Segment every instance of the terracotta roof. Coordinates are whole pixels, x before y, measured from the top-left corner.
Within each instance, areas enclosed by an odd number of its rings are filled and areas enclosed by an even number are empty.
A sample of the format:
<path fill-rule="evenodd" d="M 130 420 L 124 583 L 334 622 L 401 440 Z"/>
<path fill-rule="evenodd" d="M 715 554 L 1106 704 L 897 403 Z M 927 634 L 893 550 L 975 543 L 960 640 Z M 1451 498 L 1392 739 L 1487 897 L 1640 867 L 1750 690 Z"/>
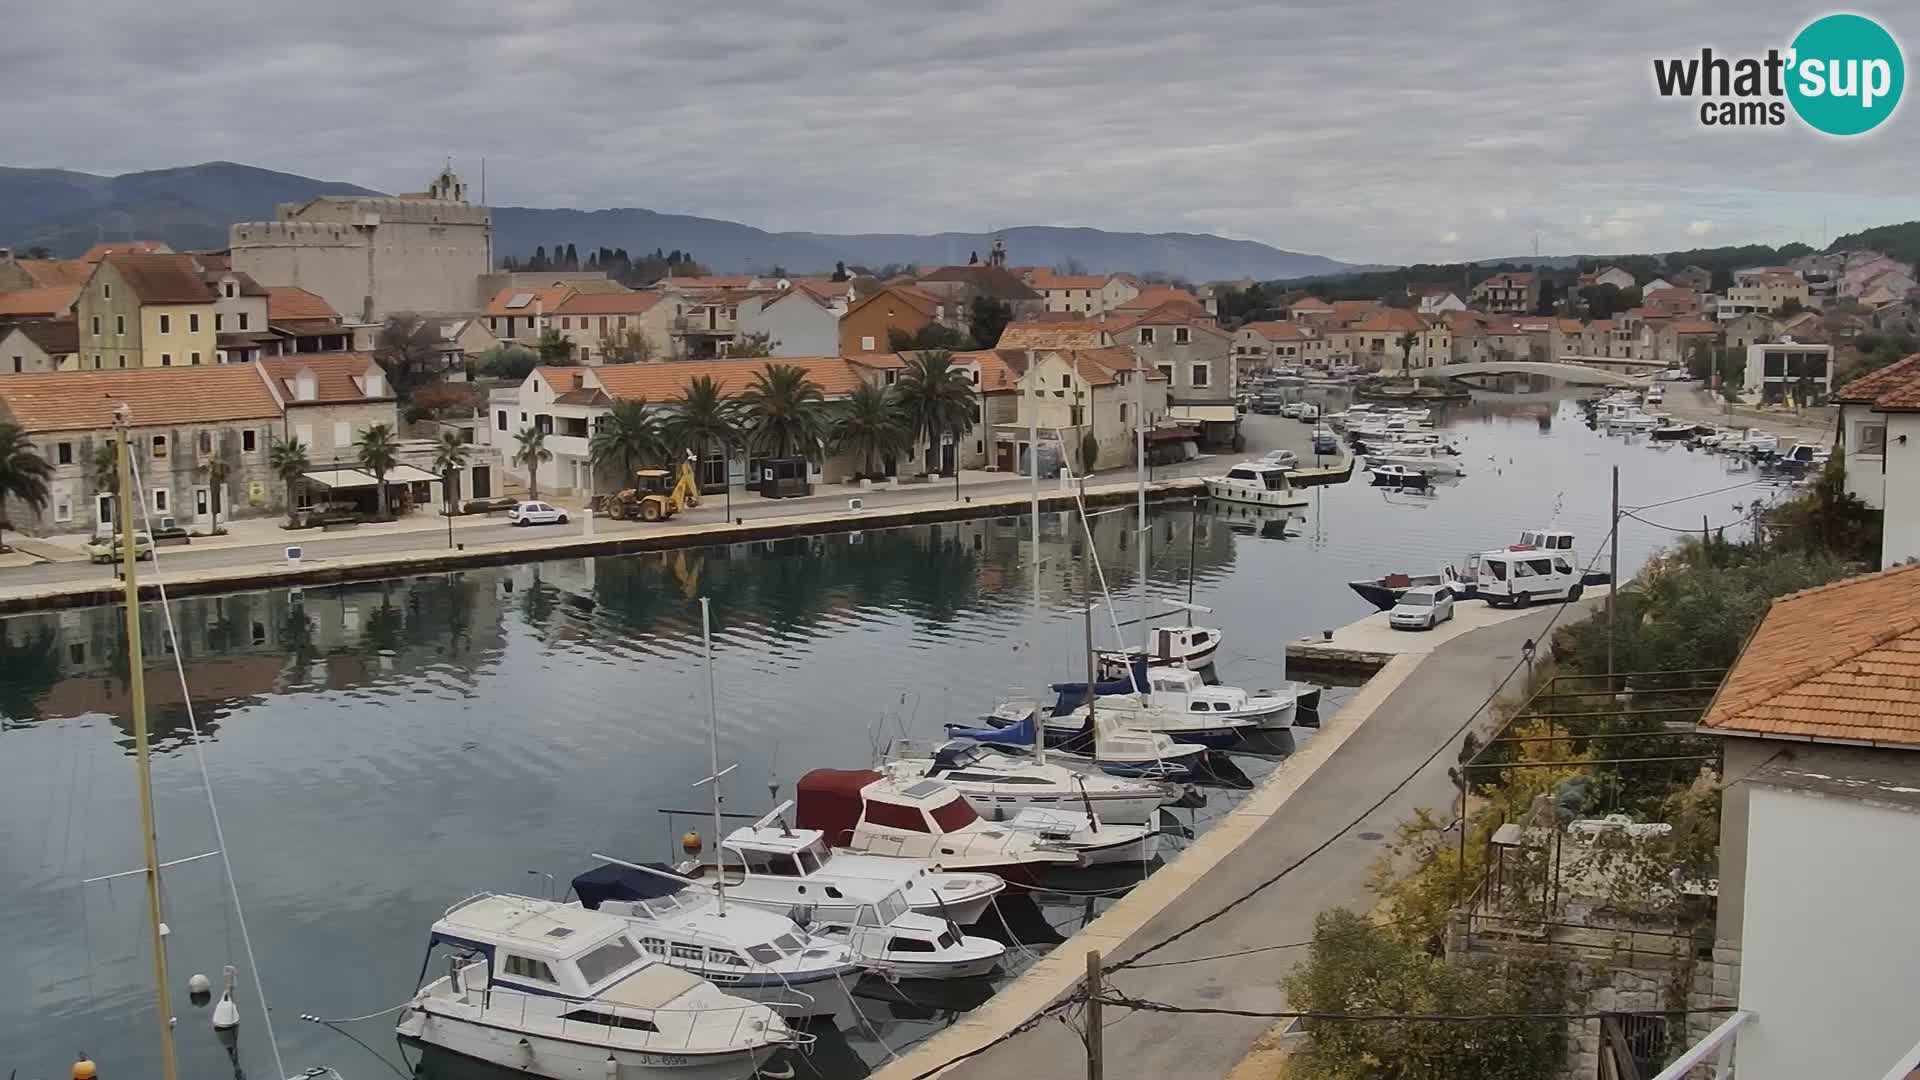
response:
<path fill-rule="evenodd" d="M 500 317 L 530 317 L 538 312 L 543 315 L 554 310 L 556 306 L 567 298 L 571 291 L 567 286 L 560 285 L 536 288 L 505 288 L 496 293 L 484 310 L 484 315 Z M 526 301 L 518 306 L 510 306 L 511 301 L 524 296 Z"/>
<path fill-rule="evenodd" d="M 1330 312 L 1334 310 L 1326 301 L 1314 296 L 1306 296 L 1298 299 L 1287 305 L 1291 311 L 1301 311 L 1299 310 Z"/>
<path fill-rule="evenodd" d="M 347 333 L 346 329 L 337 318 L 334 319 L 318 319 L 270 320 L 269 325 L 270 332 L 294 337 L 307 336 L 336 335 Z"/>
<path fill-rule="evenodd" d="M 1255 334 L 1269 341 L 1295 341 L 1304 339 L 1309 336 L 1299 324 L 1289 322 L 1261 321 L 1246 324 L 1239 329 Z"/>
<path fill-rule="evenodd" d="M 845 358 L 834 357 L 789 357 L 667 362 L 663 363 L 613 365 L 591 369 L 592 376 L 612 397 L 631 400 L 641 398 L 655 402 L 678 398 L 690 379 L 703 375 L 713 377 L 724 396 L 736 397 L 745 391 L 755 375 L 772 363 L 802 367 L 828 398 L 845 397 L 861 380 L 855 365 Z"/>
<path fill-rule="evenodd" d="M 887 285 L 850 306 L 848 316 L 885 297 L 892 297 L 898 302 L 913 308 L 926 318 L 933 319 L 940 308 L 944 306 L 944 301 L 925 290 L 908 285 Z"/>
<path fill-rule="evenodd" d="M 573 316 L 590 315 L 635 315 L 644 313 L 664 300 L 664 295 L 657 292 L 605 292 L 583 293 L 575 291 L 570 293 L 557 305 L 547 309 L 548 313 Z"/>
<path fill-rule="evenodd" d="M 1016 276 L 1003 268 L 980 264 L 940 267 L 917 277 L 916 282 L 954 282 L 967 285 L 987 295 L 1004 300 L 1041 300 L 1040 294 Z"/>
<path fill-rule="evenodd" d="M 1534 281 L 1536 274 L 1530 271 L 1523 272 L 1502 272 L 1491 275 L 1477 284 L 1476 289 L 1497 282 L 1502 282 L 1515 285 L 1521 285 L 1528 284 Z"/>
<path fill-rule="evenodd" d="M 60 356 L 78 352 L 78 336 L 77 321 L 73 319 L 60 319 L 17 324 L 15 329 L 34 342 L 37 347 L 50 356 Z M 0 338 L 4 338 L 5 333 L 0 333 Z"/>
<path fill-rule="evenodd" d="M 1157 285 L 1149 285 L 1140 288 L 1135 296 L 1127 300 L 1114 310 L 1124 312 L 1141 312 L 1150 310 L 1171 301 L 1181 301 L 1199 308 L 1204 313 L 1204 307 L 1191 292 L 1177 287 Z"/>
<path fill-rule="evenodd" d="M 267 287 L 268 321 L 295 320 L 338 320 L 340 316 L 325 299 L 305 289 L 296 287 Z"/>
<path fill-rule="evenodd" d="M 906 354 L 891 352 L 871 352 L 845 357 L 848 362 L 860 367 L 876 370 L 900 370 L 907 366 Z"/>
<path fill-rule="evenodd" d="M 32 279 L 36 287 L 68 286 L 76 289 L 84 284 L 93 271 L 93 263 L 83 259 L 18 259 L 15 264 Z"/>
<path fill-rule="evenodd" d="M 1095 274 L 1074 275 L 1057 273 L 1050 269 L 1042 268 L 1031 271 L 1027 276 L 1028 284 L 1037 289 L 1058 289 L 1065 288 L 1102 289 L 1109 279 L 1107 275 Z"/>
<path fill-rule="evenodd" d="M 1710 334 L 1717 333 L 1718 327 L 1710 320 L 1696 319 L 1675 319 L 1670 325 L 1670 329 L 1677 334 Z"/>
<path fill-rule="evenodd" d="M 1026 355 L 1024 351 L 1009 349 L 997 349 L 953 353 L 954 364 L 971 364 L 980 368 L 981 376 L 979 386 L 983 392 L 1006 391 L 1016 388 L 1020 377 L 1026 369 Z"/>
<path fill-rule="evenodd" d="M 850 282 L 844 281 L 838 282 L 812 278 L 795 278 L 791 279 L 792 291 L 808 295 L 818 300 L 829 302 L 838 299 L 844 299 L 848 294 Z"/>
<path fill-rule="evenodd" d="M 73 304 L 79 290 L 79 286 L 63 285 L 58 286 L 33 288 L 11 292 L 0 292 L 0 317 L 37 317 L 48 318 L 65 314 Z"/>
<path fill-rule="evenodd" d="M 1874 404 L 1884 395 L 1897 394 L 1907 398 L 1920 391 L 1920 353 L 1915 353 L 1885 367 L 1850 381 L 1837 389 L 1830 397 L 1831 402 L 1843 404 Z"/>
<path fill-rule="evenodd" d="M 126 241 L 98 243 L 89 248 L 81 257 L 81 261 L 88 263 L 97 263 L 107 256 L 117 254 L 141 254 L 170 253 L 171 249 L 166 244 L 156 241 Z"/>
<path fill-rule="evenodd" d="M 370 353 L 332 353 L 328 354 L 303 354 L 263 358 L 257 362 L 263 373 L 274 382 L 282 400 L 289 406 L 339 404 L 371 401 L 392 400 L 395 396 L 391 384 L 383 380 L 382 393 L 376 396 L 368 396 L 358 379 L 378 366 Z M 316 397 L 307 401 L 297 401 L 294 391 L 295 381 L 300 372 L 311 370 L 316 378 Z"/>
<path fill-rule="evenodd" d="M 1775 600 L 1721 686 L 1700 725 L 1703 730 L 1766 737 L 1838 740 L 1920 747 L 1920 564 L 1912 564 L 1800 592 Z"/>
<path fill-rule="evenodd" d="M 1368 314 L 1353 325 L 1352 329 L 1358 332 L 1417 333 L 1426 329 L 1426 322 L 1413 312 L 1402 309 L 1386 308 Z"/>
<path fill-rule="evenodd" d="M 212 303 L 216 299 L 214 291 L 206 282 L 199 266 L 192 256 L 181 254 L 108 254 L 103 262 L 116 271 L 141 302 L 147 304 L 175 304 Z"/>
<path fill-rule="evenodd" d="M 1369 314 L 1382 308 L 1381 302 L 1374 300 L 1342 300 L 1333 302 L 1329 308 L 1334 319 L 1343 324 L 1355 322 Z"/>
<path fill-rule="evenodd" d="M 0 408 L 29 433 L 111 429 L 115 402 L 128 404 L 134 428 L 278 418 L 282 412 L 253 364 L 149 368 L 112 369 L 16 374 L 0 378 Z"/>
<path fill-rule="evenodd" d="M 1101 346 L 1107 329 L 1107 324 L 1097 320 L 1071 320 L 1015 321 L 1007 324 L 996 344 L 997 349 L 1035 349 L 1096 348 Z"/>
<path fill-rule="evenodd" d="M 611 404 L 612 400 L 604 391 L 597 387 L 575 388 L 558 395 L 553 399 L 555 404 L 590 406 Z"/>
<path fill-rule="evenodd" d="M 655 283 L 656 287 L 672 286 L 687 289 L 709 289 L 748 288 L 755 279 L 753 275 L 698 275 L 663 278 Z"/>

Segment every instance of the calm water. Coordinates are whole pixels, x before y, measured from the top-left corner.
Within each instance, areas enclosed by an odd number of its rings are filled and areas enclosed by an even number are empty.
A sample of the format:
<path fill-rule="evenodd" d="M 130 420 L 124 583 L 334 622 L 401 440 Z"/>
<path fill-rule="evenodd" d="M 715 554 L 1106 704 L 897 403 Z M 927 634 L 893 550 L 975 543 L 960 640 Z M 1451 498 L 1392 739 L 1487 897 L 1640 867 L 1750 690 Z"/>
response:
<path fill-rule="evenodd" d="M 736 762 L 728 808 L 756 812 L 811 767 L 859 767 L 896 736 L 937 737 L 942 722 L 971 720 L 1008 691 L 1078 675 L 1086 562 L 1076 528 L 1051 514 L 1043 518 L 1041 611 L 1031 610 L 1028 522 L 1011 518 L 676 553 L 545 563 L 368 585 L 237 594 L 177 602 L 174 610 L 207 758 L 289 1070 L 327 1061 L 356 1078 L 387 1074 L 364 1050 L 296 1015 L 355 1016 L 397 1003 L 414 987 L 427 925 L 448 905 L 478 890 L 538 891 L 588 865 L 589 850 L 660 859 L 677 832 L 657 810 L 703 805 L 690 783 L 708 772 L 697 597 L 712 597 L 723 762 Z M 109 1078 L 153 1075 L 153 1023 L 139 878 L 82 886 L 82 880 L 139 865 L 119 612 L 107 607 L 0 620 L 0 932 L 16 972 L 0 983 L 0 1065 L 26 1078 L 63 1076 L 75 1050 L 87 1050 Z M 1429 497 L 1388 494 L 1360 483 L 1315 490 L 1309 512 L 1286 524 L 1230 510 L 1167 508 L 1152 520 L 1149 579 L 1156 594 L 1184 597 L 1191 550 L 1197 596 L 1228 635 L 1218 666 L 1224 681 L 1256 686 L 1281 677 L 1285 641 L 1366 614 L 1343 581 L 1392 569 L 1424 570 L 1553 522 L 1596 544 L 1606 530 L 1608 466 L 1622 465 L 1624 503 L 1637 506 L 1733 484 L 1716 459 L 1592 434 L 1569 406 L 1548 402 L 1475 403 L 1451 414 L 1471 475 Z M 183 992 L 186 976 L 243 960 L 216 860 L 166 872 L 183 1076 L 235 1069 Z M 145 629 L 162 859 L 192 856 L 215 847 L 168 648 L 152 611 Z M 934 1029 L 938 1009 L 871 1007 L 877 1028 L 822 1050 L 822 1072 L 844 1076 Z M 1129 513 L 1096 518 L 1096 547 L 1123 617 L 1131 616 L 1136 535 Z M 1688 530 L 1734 518 L 1735 491 L 1647 511 L 1650 520 Z M 273 1075 L 255 995 L 243 977 L 239 1061 L 253 1077 Z M 1633 568 L 1673 534 L 1631 521 L 1622 531 L 1622 568 Z M 1084 910 L 1056 898 L 1031 913 L 1067 933 Z M 389 1058 L 396 1056 L 386 1021 L 350 1026 Z M 476 1075 L 441 1063 L 436 1075 Z"/>

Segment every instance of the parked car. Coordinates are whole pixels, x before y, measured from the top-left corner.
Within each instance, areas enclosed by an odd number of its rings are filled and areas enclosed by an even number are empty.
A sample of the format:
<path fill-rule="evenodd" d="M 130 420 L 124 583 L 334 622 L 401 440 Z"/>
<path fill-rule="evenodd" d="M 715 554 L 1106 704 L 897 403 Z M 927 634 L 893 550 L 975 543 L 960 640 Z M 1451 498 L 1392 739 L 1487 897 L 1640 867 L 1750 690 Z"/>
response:
<path fill-rule="evenodd" d="M 1303 405 L 1301 402 L 1288 402 L 1283 407 L 1280 414 L 1286 418 L 1299 418 Z"/>
<path fill-rule="evenodd" d="M 1419 586 L 1405 591 L 1389 614 L 1390 626 L 1395 629 L 1431 629 L 1454 616 L 1454 599 L 1452 591 L 1448 586 Z"/>
<path fill-rule="evenodd" d="M 106 563 L 117 562 L 123 557 L 124 549 L 119 532 L 109 537 L 98 537 L 86 547 L 91 563 Z M 134 554 L 136 560 L 152 559 L 154 543 L 151 535 L 144 531 L 139 531 L 134 534 Z"/>
<path fill-rule="evenodd" d="M 513 526 L 527 526 L 537 524 L 567 524 L 569 518 L 564 510 L 543 502 L 530 501 L 520 503 L 508 513 L 508 519 Z"/>

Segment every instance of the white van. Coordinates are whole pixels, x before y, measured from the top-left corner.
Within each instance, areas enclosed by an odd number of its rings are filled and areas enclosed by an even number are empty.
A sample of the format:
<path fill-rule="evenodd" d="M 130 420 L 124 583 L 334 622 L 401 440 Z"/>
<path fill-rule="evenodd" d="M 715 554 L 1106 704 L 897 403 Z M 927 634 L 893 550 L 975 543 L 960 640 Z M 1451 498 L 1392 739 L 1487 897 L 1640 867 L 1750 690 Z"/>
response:
<path fill-rule="evenodd" d="M 1576 600 L 1581 596 L 1583 575 L 1571 550 L 1519 545 L 1511 548 L 1482 553 L 1469 559 L 1469 572 L 1474 575 L 1476 597 L 1492 605 L 1524 607 L 1538 600 Z"/>

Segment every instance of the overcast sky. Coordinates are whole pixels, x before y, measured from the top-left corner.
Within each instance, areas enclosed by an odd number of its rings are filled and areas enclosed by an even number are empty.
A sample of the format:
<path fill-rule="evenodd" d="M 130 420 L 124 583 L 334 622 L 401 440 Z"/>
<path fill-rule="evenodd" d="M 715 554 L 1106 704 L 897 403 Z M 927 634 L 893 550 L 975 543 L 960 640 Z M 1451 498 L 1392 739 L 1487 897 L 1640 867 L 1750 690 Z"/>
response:
<path fill-rule="evenodd" d="M 1749 54 L 1780 46 L 1823 8 L 1761 0 L 1730 6 L 1643 0 L 1578 4 L 1123 2 L 908 0 L 672 4 L 571 0 L 287 3 L 283 0 L 87 0 L 37 7 L 0 37 L 0 65 L 13 89 L 0 98 L 0 163 L 111 173 L 225 159 L 390 190 L 417 190 L 446 155 L 476 188 L 484 155 L 490 203 L 509 205 L 647 208 L 725 218 L 776 230 L 925 232 L 1045 224 L 1216 233 L 1354 261 L 1407 262 L 1546 253 L 1652 250 L 1753 241 L 1778 243 L 1920 217 L 1915 170 L 1920 114 L 1911 102 L 1871 136 L 1834 141 L 1801 127 L 1707 130 L 1692 105 L 1654 95 L 1650 59 L 1716 50 Z M 1865 9 L 1911 48 L 1920 38 L 1920 14 L 1908 3 Z"/>

